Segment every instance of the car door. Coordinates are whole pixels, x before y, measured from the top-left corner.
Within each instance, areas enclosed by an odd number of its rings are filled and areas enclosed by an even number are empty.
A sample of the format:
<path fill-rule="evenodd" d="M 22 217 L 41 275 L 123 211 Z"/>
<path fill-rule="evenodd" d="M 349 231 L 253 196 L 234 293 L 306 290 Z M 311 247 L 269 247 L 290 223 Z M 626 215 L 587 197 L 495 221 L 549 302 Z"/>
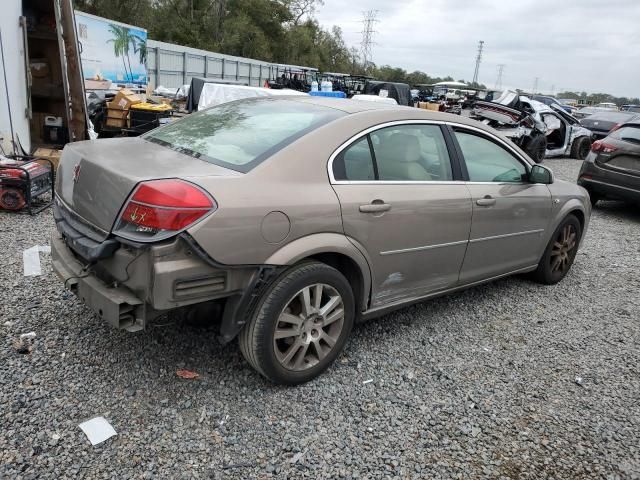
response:
<path fill-rule="evenodd" d="M 460 275 L 460 282 L 466 284 L 533 266 L 538 262 L 544 247 L 544 232 L 549 223 L 552 207 L 551 193 L 545 184 L 533 184 L 528 181 L 529 164 L 503 140 L 479 130 L 468 128 L 453 128 L 453 135 L 458 145 L 469 192 L 472 199 L 473 213 L 469 243 Z"/>
<path fill-rule="evenodd" d="M 345 234 L 365 250 L 371 260 L 372 274 L 372 307 L 383 305 L 453 286 L 457 283 L 468 240 L 472 210 L 470 195 L 462 179 L 459 165 L 451 160 L 442 125 L 415 122 L 409 123 L 401 122 L 378 127 L 360 134 L 331 158 L 330 166 L 331 182 L 340 202 Z"/>

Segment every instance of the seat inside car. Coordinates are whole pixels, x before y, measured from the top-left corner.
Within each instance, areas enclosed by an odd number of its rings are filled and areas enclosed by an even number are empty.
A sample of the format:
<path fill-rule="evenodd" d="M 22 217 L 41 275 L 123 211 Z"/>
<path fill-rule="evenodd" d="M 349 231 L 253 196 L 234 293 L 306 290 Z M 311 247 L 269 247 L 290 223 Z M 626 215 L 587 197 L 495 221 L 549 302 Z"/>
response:
<path fill-rule="evenodd" d="M 421 148 L 418 140 L 415 136 L 399 133 L 394 133 L 380 145 L 376 152 L 376 157 L 380 178 L 382 180 L 398 180 L 421 181 L 427 181 L 431 180 L 431 176 L 420 162 L 421 160 Z"/>

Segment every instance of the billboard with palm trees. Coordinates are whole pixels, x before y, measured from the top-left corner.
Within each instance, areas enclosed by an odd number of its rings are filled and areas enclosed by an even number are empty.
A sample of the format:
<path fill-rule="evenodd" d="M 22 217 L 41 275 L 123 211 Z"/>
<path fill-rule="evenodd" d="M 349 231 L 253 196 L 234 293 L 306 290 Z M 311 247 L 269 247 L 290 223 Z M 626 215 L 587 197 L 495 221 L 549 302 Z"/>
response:
<path fill-rule="evenodd" d="M 76 11 L 75 16 L 81 55 L 81 60 L 84 78 L 88 80 L 108 80 L 114 83 L 121 84 L 146 85 L 148 81 L 146 66 L 147 44 L 147 30 Z"/>

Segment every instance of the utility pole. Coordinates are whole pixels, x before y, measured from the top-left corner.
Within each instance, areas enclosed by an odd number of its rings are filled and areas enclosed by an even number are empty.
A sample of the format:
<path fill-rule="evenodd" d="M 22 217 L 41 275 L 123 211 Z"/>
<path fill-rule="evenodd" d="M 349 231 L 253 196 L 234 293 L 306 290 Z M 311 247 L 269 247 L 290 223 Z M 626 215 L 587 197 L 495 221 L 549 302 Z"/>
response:
<path fill-rule="evenodd" d="M 551 88 L 551 95 L 554 96 L 555 94 L 555 84 L 553 84 Z"/>
<path fill-rule="evenodd" d="M 500 90 L 502 87 L 503 75 L 504 69 L 506 65 L 504 64 L 499 64 L 498 67 L 498 73 L 496 81 L 494 88 L 496 90 Z"/>
<path fill-rule="evenodd" d="M 539 77 L 535 77 L 534 82 L 532 93 L 534 95 L 536 94 L 538 87 Z"/>
<path fill-rule="evenodd" d="M 377 18 L 378 10 L 370 10 L 363 13 L 363 27 L 361 45 L 361 50 L 365 71 L 368 71 L 371 63 L 372 63 L 372 46 L 376 43 L 372 40 L 376 32 L 374 28 L 376 22 L 378 22 Z"/>
<path fill-rule="evenodd" d="M 478 49 L 474 74 L 472 83 L 477 85 L 478 81 L 479 67 L 481 62 L 483 49 L 484 41 L 480 40 L 478 45 Z"/>

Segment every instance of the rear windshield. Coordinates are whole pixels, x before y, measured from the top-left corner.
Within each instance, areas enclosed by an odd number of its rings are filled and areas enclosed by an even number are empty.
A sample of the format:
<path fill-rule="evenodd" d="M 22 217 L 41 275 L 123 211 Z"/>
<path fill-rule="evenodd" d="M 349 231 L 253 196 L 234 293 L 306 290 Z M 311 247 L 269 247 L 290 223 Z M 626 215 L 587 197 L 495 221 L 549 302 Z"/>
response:
<path fill-rule="evenodd" d="M 612 132 L 609 136 L 611 138 L 626 141 L 631 143 L 640 144 L 640 125 L 636 126 L 626 126 Z"/>
<path fill-rule="evenodd" d="M 212 163 L 241 172 L 247 172 L 270 156 L 310 131 L 346 114 L 340 110 L 291 100 L 277 99 L 257 99 L 231 102 L 192 114 L 180 120 L 154 130 L 143 136 L 147 140 Z"/>

